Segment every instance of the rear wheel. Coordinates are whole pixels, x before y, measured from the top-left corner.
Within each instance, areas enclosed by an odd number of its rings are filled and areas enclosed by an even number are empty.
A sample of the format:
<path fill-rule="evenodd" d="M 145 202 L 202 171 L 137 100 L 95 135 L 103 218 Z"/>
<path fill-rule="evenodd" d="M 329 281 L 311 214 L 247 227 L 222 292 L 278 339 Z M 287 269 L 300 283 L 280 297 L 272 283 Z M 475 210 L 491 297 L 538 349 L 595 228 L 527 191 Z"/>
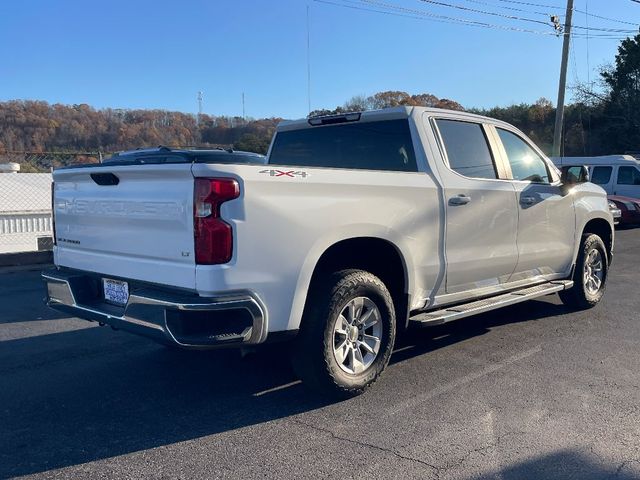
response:
<path fill-rule="evenodd" d="M 559 292 L 559 296 L 564 304 L 575 308 L 584 309 L 593 307 L 600 301 L 604 294 L 608 273 L 608 258 L 606 248 L 602 240 L 598 235 L 592 234 L 583 235 L 573 277 L 574 285 L 571 289 L 565 291 Z"/>
<path fill-rule="evenodd" d="M 393 302 L 389 291 L 379 278 L 368 272 L 357 270 L 344 270 L 330 275 L 324 285 L 311 294 L 293 351 L 292 361 L 294 369 L 306 385 L 321 392 L 342 396 L 353 396 L 361 393 L 376 381 L 388 363 L 395 339 L 396 323 Z"/>

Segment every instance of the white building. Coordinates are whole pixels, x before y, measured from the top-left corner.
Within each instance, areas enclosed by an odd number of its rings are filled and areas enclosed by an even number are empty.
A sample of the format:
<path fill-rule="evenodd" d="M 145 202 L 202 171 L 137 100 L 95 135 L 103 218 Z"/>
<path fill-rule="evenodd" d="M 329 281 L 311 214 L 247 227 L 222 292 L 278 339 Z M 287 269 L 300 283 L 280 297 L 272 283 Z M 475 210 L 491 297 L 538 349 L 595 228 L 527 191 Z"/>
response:
<path fill-rule="evenodd" d="M 7 172 L 16 172 L 15 166 L 11 164 L 5 164 L 0 167 L 0 254 L 51 249 L 52 228 L 51 213 L 51 189 L 52 175 L 47 173 L 3 173 Z"/>

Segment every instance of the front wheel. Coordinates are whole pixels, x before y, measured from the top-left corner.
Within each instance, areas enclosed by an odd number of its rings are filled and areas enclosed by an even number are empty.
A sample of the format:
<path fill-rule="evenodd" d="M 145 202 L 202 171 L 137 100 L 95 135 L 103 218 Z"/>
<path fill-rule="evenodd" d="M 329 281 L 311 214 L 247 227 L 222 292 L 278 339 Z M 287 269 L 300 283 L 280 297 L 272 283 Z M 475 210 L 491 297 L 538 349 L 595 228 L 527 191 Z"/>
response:
<path fill-rule="evenodd" d="M 341 396 L 353 396 L 361 393 L 376 381 L 388 363 L 395 342 L 396 322 L 393 301 L 387 288 L 379 278 L 369 272 L 358 270 L 344 270 L 332 274 L 317 291 L 311 292 L 302 323 L 293 351 L 292 361 L 294 369 L 306 385 L 321 392 Z"/>
<path fill-rule="evenodd" d="M 574 286 L 570 289 L 559 293 L 560 298 L 565 305 L 580 309 L 584 309 L 593 307 L 602 299 L 605 290 L 608 273 L 608 258 L 606 248 L 602 240 L 598 235 L 592 234 L 585 234 L 582 239 L 573 278 Z"/>

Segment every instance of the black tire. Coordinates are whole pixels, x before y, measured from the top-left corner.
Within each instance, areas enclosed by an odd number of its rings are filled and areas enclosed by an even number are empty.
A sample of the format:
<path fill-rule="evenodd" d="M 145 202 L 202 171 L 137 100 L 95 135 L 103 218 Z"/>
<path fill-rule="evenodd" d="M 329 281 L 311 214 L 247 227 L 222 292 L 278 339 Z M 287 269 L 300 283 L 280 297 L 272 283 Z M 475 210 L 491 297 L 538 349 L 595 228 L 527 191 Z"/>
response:
<path fill-rule="evenodd" d="M 329 396 L 348 397 L 361 394 L 376 381 L 389 362 L 396 336 L 396 322 L 394 306 L 390 293 L 381 280 L 371 273 L 360 270 L 345 270 L 330 274 L 323 283 L 310 294 L 300 328 L 292 350 L 292 364 L 295 371 L 307 387 Z M 349 368 L 349 353 L 344 355 L 345 361 L 340 365 L 333 348 L 351 353 L 351 365 L 356 361 L 353 356 L 360 349 L 360 358 L 365 358 L 369 352 L 356 346 L 356 339 L 351 343 L 351 337 L 346 334 L 344 342 L 336 342 L 340 334 L 335 331 L 336 322 L 342 322 L 340 316 L 342 312 L 352 312 L 347 308 L 355 302 L 362 302 L 361 297 L 368 300 L 360 310 L 360 314 L 363 318 L 368 311 L 373 311 L 375 318 L 379 319 L 380 328 L 379 349 L 371 364 L 359 373 L 350 373 L 344 370 Z M 338 349 L 336 345 L 350 343 L 344 350 Z M 355 335 L 358 331 L 350 331 Z M 355 319 L 353 325 L 358 324 Z"/>
<path fill-rule="evenodd" d="M 574 285 L 571 289 L 559 292 L 560 298 L 564 304 L 570 307 L 578 309 L 586 309 L 591 308 L 598 304 L 605 292 L 608 273 L 608 256 L 606 248 L 601 238 L 595 234 L 585 234 L 582 238 L 573 277 Z M 602 266 L 602 276 L 601 283 L 597 291 L 589 287 L 585 270 L 585 264 L 590 255 L 593 250 L 597 251 L 600 257 Z"/>

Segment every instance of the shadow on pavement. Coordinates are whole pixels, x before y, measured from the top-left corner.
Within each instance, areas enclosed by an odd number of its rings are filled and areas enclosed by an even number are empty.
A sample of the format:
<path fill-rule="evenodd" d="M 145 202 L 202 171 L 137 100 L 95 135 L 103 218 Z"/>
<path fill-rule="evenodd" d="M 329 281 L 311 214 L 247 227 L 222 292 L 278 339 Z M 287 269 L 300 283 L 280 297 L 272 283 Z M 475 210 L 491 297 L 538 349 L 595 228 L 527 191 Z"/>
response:
<path fill-rule="evenodd" d="M 0 342 L 0 477 L 24 475 L 83 463 L 197 438 L 294 415 L 320 408 L 330 403 L 305 389 L 296 379 L 290 368 L 286 348 L 271 347 L 242 360 L 237 351 L 187 352 L 170 350 L 134 336 L 114 333 L 104 328 L 90 328 L 81 330 Z M 491 329 L 507 323 L 529 321 L 566 313 L 564 307 L 546 302 L 534 301 L 525 306 L 519 306 L 430 329 L 423 329 L 405 336 L 391 360 L 396 363 L 487 332 Z"/>
<path fill-rule="evenodd" d="M 396 350 L 389 363 L 397 363 L 409 358 L 424 354 L 489 332 L 493 328 L 508 324 L 531 321 L 543 318 L 548 318 L 569 313 L 569 309 L 560 304 L 555 304 L 542 300 L 533 300 L 523 303 L 452 322 L 444 325 L 420 328 L 410 330 L 397 341 Z"/>
<path fill-rule="evenodd" d="M 44 303 L 45 293 L 45 286 L 41 278 L 41 271 L 39 267 L 33 270 L 25 271 L 6 272 L 0 267 L 0 324 L 26 322 L 33 320 L 51 320 L 64 318 L 69 316 L 48 308 Z"/>
<path fill-rule="evenodd" d="M 621 463 L 620 465 L 608 467 L 595 463 L 593 458 L 578 451 L 570 450 L 562 450 L 548 455 L 542 456 L 511 466 L 499 471 L 473 478 L 473 480 L 493 480 L 498 478 L 505 480 L 541 479 L 548 480 L 602 480 L 606 479 L 627 480 L 638 480 L 637 465 L 635 470 L 631 471 L 632 463 Z"/>

